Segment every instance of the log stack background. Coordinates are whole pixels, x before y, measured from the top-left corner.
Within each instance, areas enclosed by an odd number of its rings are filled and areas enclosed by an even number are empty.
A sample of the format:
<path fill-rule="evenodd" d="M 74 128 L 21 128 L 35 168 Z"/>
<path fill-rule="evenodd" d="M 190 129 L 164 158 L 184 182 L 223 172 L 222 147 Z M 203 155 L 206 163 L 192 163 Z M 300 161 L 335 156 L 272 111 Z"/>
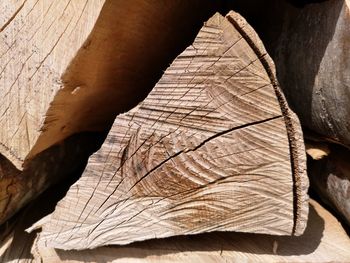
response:
<path fill-rule="evenodd" d="M 309 1 L 249 0 L 188 1 L 114 0 L 73 1 L 43 0 L 5 0 L 0 3 L 0 194 L 0 262 L 350 262 L 350 240 L 346 231 L 350 224 L 350 5 L 348 0 Z M 310 200 L 307 194 L 309 179 L 310 183 Z"/>

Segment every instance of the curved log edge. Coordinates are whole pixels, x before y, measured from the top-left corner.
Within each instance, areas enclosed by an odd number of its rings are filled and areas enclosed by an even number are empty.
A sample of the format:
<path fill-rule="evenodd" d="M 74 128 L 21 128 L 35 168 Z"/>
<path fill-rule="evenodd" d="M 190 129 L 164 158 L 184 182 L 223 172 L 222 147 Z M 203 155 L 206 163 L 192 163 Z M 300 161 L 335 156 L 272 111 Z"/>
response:
<path fill-rule="evenodd" d="M 23 170 L 23 164 L 28 154 L 39 136 L 47 110 L 57 91 L 62 87 L 60 77 L 88 36 L 91 31 L 103 5 L 103 1 L 92 1 L 86 4 L 82 1 L 77 1 L 74 5 L 66 1 L 30 1 L 3 1 L 0 5 L 2 13 L 4 12 L 4 21 L 0 24 L 1 28 L 0 33 L 0 78 L 1 82 L 0 89 L 2 96 L 0 100 L 0 122 L 3 127 L 0 131 L 0 153 L 15 165 L 19 170 Z"/>
<path fill-rule="evenodd" d="M 90 158 L 89 163 L 81 179 L 71 187 L 66 197 L 58 204 L 54 213 L 34 227 L 41 226 L 43 230 L 39 238 L 39 244 L 62 249 L 86 249 L 111 244 L 125 244 L 139 240 L 213 231 L 237 231 L 286 235 L 300 235 L 305 229 L 308 211 L 307 194 L 308 181 L 305 172 L 306 161 L 301 131 L 298 120 L 288 107 L 276 81 L 274 67 L 258 37 L 244 19 L 231 11 L 225 18 L 217 14 L 210 19 L 201 30 L 193 44 L 184 51 L 165 72 L 162 78 L 144 101 L 128 113 L 118 116 L 102 148 Z"/>

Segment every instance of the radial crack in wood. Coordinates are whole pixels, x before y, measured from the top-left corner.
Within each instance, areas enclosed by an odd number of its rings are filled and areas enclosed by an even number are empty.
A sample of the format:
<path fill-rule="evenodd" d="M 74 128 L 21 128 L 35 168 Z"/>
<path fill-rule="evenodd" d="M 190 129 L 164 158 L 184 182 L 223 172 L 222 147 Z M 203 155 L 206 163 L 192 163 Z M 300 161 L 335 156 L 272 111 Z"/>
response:
<path fill-rule="evenodd" d="M 91 157 L 82 177 L 73 185 L 64 199 L 59 202 L 54 213 L 36 227 L 42 226 L 43 230 L 39 238 L 39 244 L 64 249 L 83 249 L 112 244 L 125 244 L 139 240 L 214 231 L 234 231 L 264 233 L 279 235 L 300 235 L 305 229 L 308 207 L 306 190 L 308 186 L 305 170 L 305 155 L 301 131 L 297 118 L 289 109 L 277 85 L 273 64 L 255 32 L 238 14 L 231 12 L 225 18 L 218 14 L 214 15 L 202 28 L 192 45 L 177 57 L 144 101 L 128 112 L 117 117 L 103 147 Z"/>

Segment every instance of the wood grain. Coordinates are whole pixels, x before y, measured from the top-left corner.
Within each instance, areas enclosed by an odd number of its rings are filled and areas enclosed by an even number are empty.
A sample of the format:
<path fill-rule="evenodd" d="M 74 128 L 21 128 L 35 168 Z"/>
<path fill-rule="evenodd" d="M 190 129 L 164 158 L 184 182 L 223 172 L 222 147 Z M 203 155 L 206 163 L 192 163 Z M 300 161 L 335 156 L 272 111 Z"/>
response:
<path fill-rule="evenodd" d="M 43 230 L 39 239 L 39 244 L 64 249 L 83 249 L 112 244 L 125 244 L 139 240 L 214 231 L 233 231 L 263 233 L 282 235 L 300 235 L 305 230 L 307 215 L 307 179 L 305 173 L 305 155 L 300 127 L 297 120 L 289 109 L 277 86 L 272 63 L 254 31 L 238 14 L 231 12 L 225 18 L 218 14 L 213 16 L 200 31 L 193 44 L 177 57 L 145 100 L 129 112 L 118 116 L 102 148 L 90 158 L 89 163 L 81 179 L 71 187 L 66 197 L 57 205 L 56 210 L 43 224 Z"/>

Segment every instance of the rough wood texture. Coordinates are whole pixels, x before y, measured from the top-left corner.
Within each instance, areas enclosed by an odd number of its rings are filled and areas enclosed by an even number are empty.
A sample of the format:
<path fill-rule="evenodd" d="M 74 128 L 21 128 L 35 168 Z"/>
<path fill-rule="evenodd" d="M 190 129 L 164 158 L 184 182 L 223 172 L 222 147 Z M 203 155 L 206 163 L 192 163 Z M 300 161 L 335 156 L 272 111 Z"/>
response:
<path fill-rule="evenodd" d="M 301 235 L 305 227 L 307 215 L 307 180 L 305 172 L 305 156 L 301 131 L 297 119 L 289 109 L 276 83 L 273 66 L 258 37 L 244 19 L 232 11 L 226 18 L 218 14 L 211 18 L 200 31 L 193 44 L 180 55 L 165 72 L 161 79 L 145 100 L 129 112 L 118 116 L 102 148 L 90 158 L 89 163 L 81 179 L 73 185 L 67 195 L 58 205 L 55 212 L 44 223 L 39 243 L 63 249 L 84 249 L 110 244 L 124 244 L 139 240 L 220 230 L 265 233 L 281 235 Z"/>
<path fill-rule="evenodd" d="M 261 37 L 278 70 L 277 74 L 282 88 L 291 107 L 299 116 L 302 125 L 334 141 L 350 147 L 350 96 L 349 92 L 350 82 L 350 0 L 321 1 L 318 3 L 305 5 L 301 8 L 297 8 L 289 3 L 294 1 L 269 0 L 263 1 L 256 0 L 248 1 L 232 1 L 232 5 L 238 5 L 236 10 L 242 11 L 244 15 Z M 260 12 L 261 8 L 267 12 Z"/>
<path fill-rule="evenodd" d="M 214 233 L 192 236 L 175 237 L 159 240 L 150 240 L 121 247 L 117 246 L 102 247 L 91 250 L 75 251 L 65 251 L 39 246 L 34 233 L 30 235 L 24 233 L 26 223 L 37 211 L 37 205 L 27 212 L 25 220 L 16 225 L 16 233 L 11 235 L 12 242 L 2 242 L 0 247 L 1 255 L 0 262 L 35 263 L 33 262 L 54 263 L 65 262 L 69 263 L 90 262 L 106 263 L 107 262 L 136 263 L 192 262 L 215 263 L 238 262 L 268 262 L 275 263 L 287 262 L 291 263 L 302 262 L 326 263 L 331 262 L 350 262 L 350 242 L 349 238 L 340 224 L 334 217 L 315 201 L 311 200 L 309 217 L 307 226 L 303 235 L 299 237 L 282 237 L 266 235 L 239 233 Z"/>
<path fill-rule="evenodd" d="M 347 149 L 340 146 L 332 145 L 330 147 L 330 153 L 325 157 L 320 160 L 309 161 L 308 171 L 313 188 L 322 198 L 322 199 L 341 215 L 341 217 L 345 219 L 350 227 L 350 162 L 349 164 L 350 156 L 350 151 Z"/>
<path fill-rule="evenodd" d="M 84 162 L 83 157 L 91 152 L 83 153 L 81 160 L 76 156 L 67 156 L 74 154 L 74 150 L 65 152 L 53 150 L 58 144 L 80 132 L 93 131 L 105 131 L 109 129 L 118 113 L 126 111 L 142 100 L 160 77 L 162 72 L 183 49 L 190 44 L 201 26 L 216 10 L 216 1 L 202 0 L 181 1 L 123 0 L 28 0 L 26 1 L 2 1 L 0 9 L 4 14 L 0 21 L 0 108 L 0 153 L 21 171 L 13 179 L 8 176 L 13 191 L 7 191 L 7 181 L 0 181 L 0 223 L 3 222 L 29 200 L 35 197 L 52 183 L 64 178 L 72 164 L 66 163 L 65 170 L 59 169 L 59 164 L 67 159 Z M 76 145 L 69 145 L 64 148 L 84 148 L 85 140 L 75 140 Z M 38 182 L 33 188 L 33 182 Z"/>

